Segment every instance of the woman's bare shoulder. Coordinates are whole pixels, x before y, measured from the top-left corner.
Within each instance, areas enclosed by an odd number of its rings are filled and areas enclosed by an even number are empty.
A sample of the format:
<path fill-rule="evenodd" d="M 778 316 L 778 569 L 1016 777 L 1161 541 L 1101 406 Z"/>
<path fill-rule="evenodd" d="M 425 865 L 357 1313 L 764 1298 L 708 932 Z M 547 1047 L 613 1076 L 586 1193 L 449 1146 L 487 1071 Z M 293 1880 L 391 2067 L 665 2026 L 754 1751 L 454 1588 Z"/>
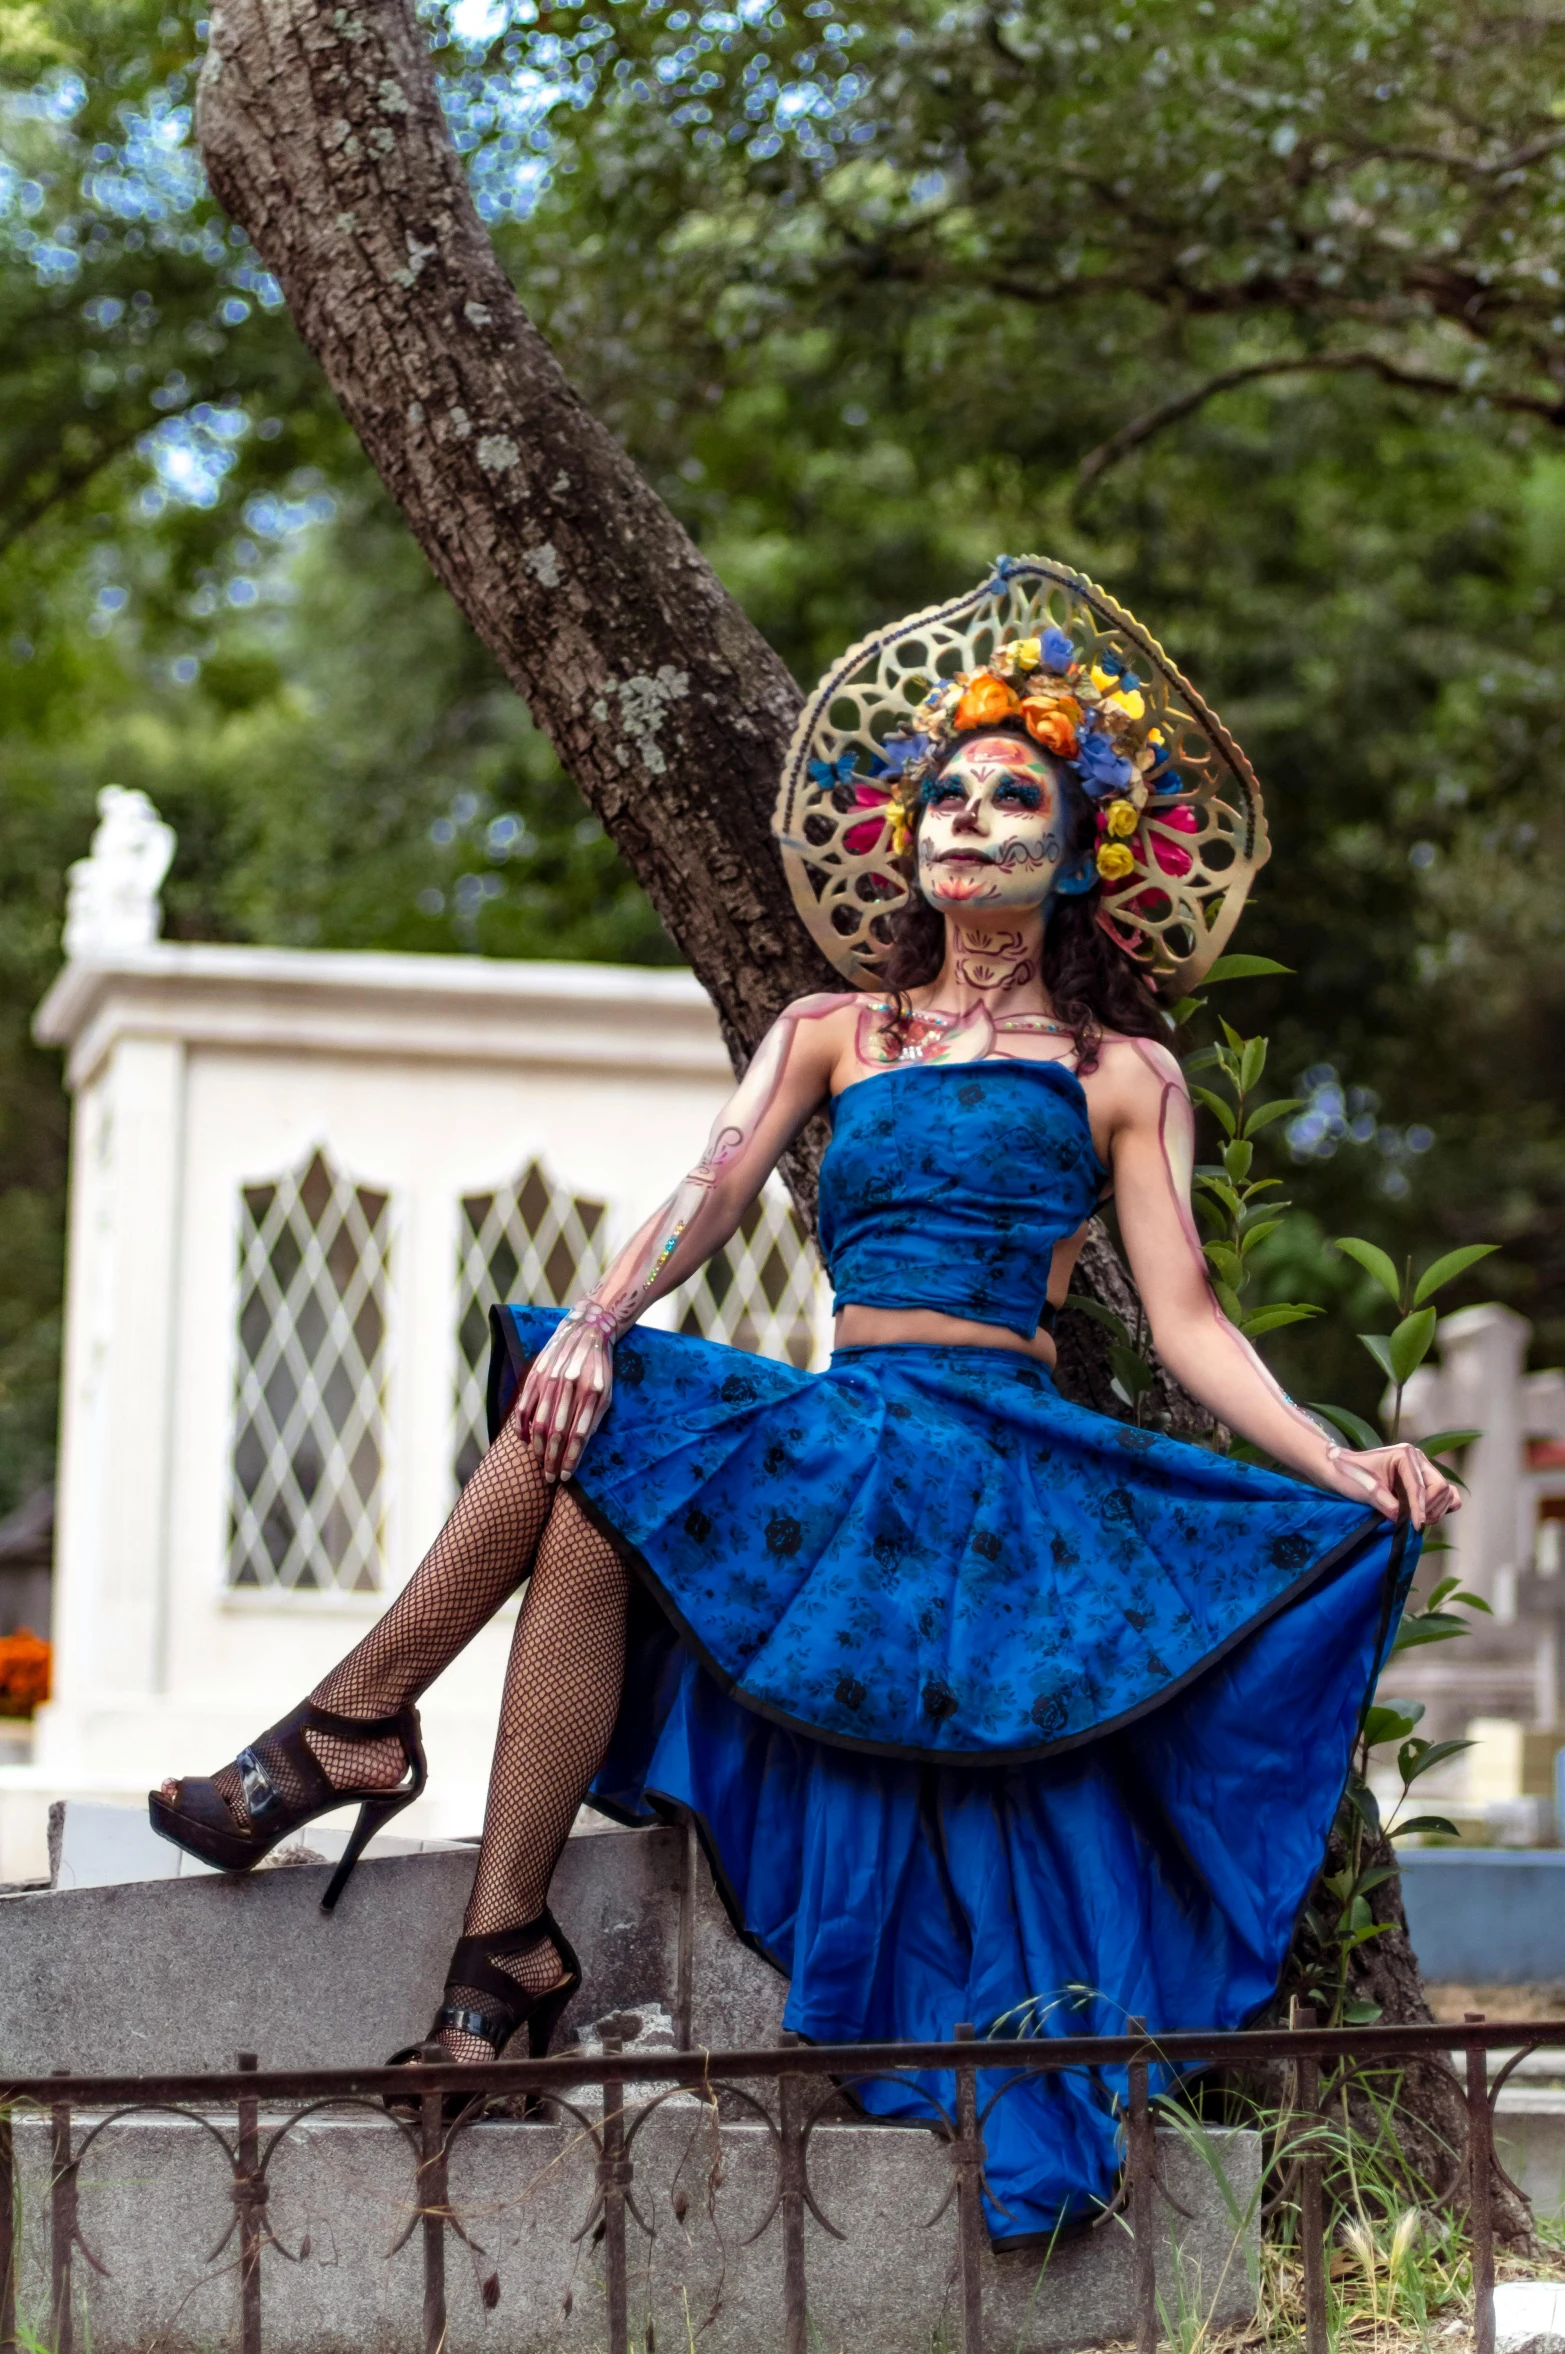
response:
<path fill-rule="evenodd" d="M 1105 1031 L 1098 1044 L 1096 1071 L 1085 1080 L 1094 1095 L 1109 1099 L 1123 1119 L 1156 1112 L 1169 1088 L 1187 1097 L 1188 1090 L 1180 1064 L 1170 1048 L 1159 1039 Z"/>
<path fill-rule="evenodd" d="M 793 1021 L 826 1021 L 852 1013 L 865 1006 L 879 1001 L 868 993 L 857 990 L 815 992 L 792 1000 L 784 1009 L 782 1019 Z"/>
<path fill-rule="evenodd" d="M 798 1072 L 808 1069 L 818 1074 L 828 1073 L 853 1037 L 860 1008 L 870 1001 L 861 991 L 819 991 L 794 999 L 782 1010 L 770 1034 L 785 1057 L 790 1070 Z"/>

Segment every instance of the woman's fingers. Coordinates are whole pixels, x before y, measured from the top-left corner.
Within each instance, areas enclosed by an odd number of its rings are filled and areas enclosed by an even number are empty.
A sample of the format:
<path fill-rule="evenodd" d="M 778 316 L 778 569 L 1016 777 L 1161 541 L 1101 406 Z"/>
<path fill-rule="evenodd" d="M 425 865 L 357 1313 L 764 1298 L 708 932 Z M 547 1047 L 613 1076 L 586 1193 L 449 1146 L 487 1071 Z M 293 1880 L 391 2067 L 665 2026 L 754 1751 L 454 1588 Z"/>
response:
<path fill-rule="evenodd" d="M 595 1387 L 586 1387 L 579 1394 L 569 1429 L 562 1465 L 562 1476 L 567 1479 L 573 1476 L 582 1453 L 605 1409 L 607 1401 L 605 1391 Z"/>
<path fill-rule="evenodd" d="M 1426 1485 L 1423 1468 L 1423 1460 L 1415 1448 L 1400 1449 L 1394 1461 L 1394 1470 L 1406 1500 L 1412 1527 L 1422 1530 L 1426 1520 Z"/>
<path fill-rule="evenodd" d="M 571 1475 L 580 1451 L 579 1430 L 581 1418 L 582 1389 L 579 1383 L 563 1392 L 557 1425 L 554 1455 L 554 1477 L 567 1480 Z"/>
<path fill-rule="evenodd" d="M 546 1481 L 553 1485 L 560 1478 L 562 1457 L 571 1423 L 575 1399 L 574 1386 L 566 1381 L 555 1384 L 547 1430 L 544 1468 Z"/>
<path fill-rule="evenodd" d="M 546 1481 L 554 1477 L 550 1459 L 557 1451 L 555 1432 L 563 1384 L 556 1378 L 549 1378 L 542 1384 L 535 1407 L 530 1432 L 531 1444 L 543 1467 Z"/>
<path fill-rule="evenodd" d="M 603 1401 L 604 1387 L 601 1371 L 593 1366 L 581 1378 L 557 1382 L 551 1402 L 545 1435 L 544 1470 L 546 1480 L 552 1483 L 571 1477 Z"/>
<path fill-rule="evenodd" d="M 522 1429 L 541 1465 L 547 1483 L 571 1478 L 585 1446 L 607 1409 L 612 1385 L 612 1358 L 602 1338 L 594 1332 L 561 1328 L 545 1345 L 530 1365 L 515 1408 Z"/>

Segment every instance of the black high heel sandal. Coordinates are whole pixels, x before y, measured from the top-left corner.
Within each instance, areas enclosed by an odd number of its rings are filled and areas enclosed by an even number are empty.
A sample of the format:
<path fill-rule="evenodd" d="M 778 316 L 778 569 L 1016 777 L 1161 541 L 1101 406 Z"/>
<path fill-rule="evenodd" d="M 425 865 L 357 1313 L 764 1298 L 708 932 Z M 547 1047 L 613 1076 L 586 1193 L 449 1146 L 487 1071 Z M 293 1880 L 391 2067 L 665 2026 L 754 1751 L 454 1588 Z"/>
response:
<path fill-rule="evenodd" d="M 528 2031 L 528 2056 L 537 2060 L 546 2056 L 558 2021 L 583 1982 L 580 1960 L 547 1906 L 533 1920 L 516 1928 L 481 1937 L 463 1936 L 455 1947 L 445 1982 L 446 1996 L 423 2043 L 404 2046 L 391 2055 L 386 2065 L 397 2066 L 423 2060 L 444 2027 L 490 2043 L 497 2059 L 524 2024 Z M 497 1967 L 497 1962 L 532 1945 L 541 1934 L 547 1937 L 565 1973 L 560 1984 L 539 1996 L 530 1995 L 516 1979 Z M 443 2111 L 447 2124 L 464 2115 L 480 2095 L 446 2094 Z M 417 2114 L 417 2104 L 412 2095 L 386 2094 L 385 2105 L 396 2114 Z M 455 1990 L 484 1995 L 483 2008 L 451 1999 Z M 530 2111 L 538 2106 L 536 2096 L 528 2095 L 524 2106 Z"/>
<path fill-rule="evenodd" d="M 383 1719 L 347 1718 L 324 1710 L 307 1700 L 240 1752 L 235 1762 L 242 1784 L 243 1824 L 210 1778 L 190 1777 L 179 1781 L 175 1800 L 149 1792 L 149 1813 L 152 1829 L 198 1859 L 230 1872 L 247 1872 L 287 1836 L 318 1815 L 360 1801 L 360 1815 L 320 1905 L 332 1912 L 367 1840 L 422 1793 L 428 1777 L 417 1709 L 410 1705 Z M 396 1736 L 404 1750 L 405 1778 L 390 1788 L 335 1787 L 304 1738 L 307 1731 L 356 1742 Z"/>

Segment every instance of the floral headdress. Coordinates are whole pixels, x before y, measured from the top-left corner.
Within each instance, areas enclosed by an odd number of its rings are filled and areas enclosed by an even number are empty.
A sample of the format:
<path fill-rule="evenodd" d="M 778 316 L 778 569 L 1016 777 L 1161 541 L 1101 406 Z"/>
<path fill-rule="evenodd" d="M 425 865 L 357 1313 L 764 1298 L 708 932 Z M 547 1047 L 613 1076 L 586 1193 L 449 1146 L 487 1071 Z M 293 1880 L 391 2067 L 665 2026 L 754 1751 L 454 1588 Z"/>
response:
<path fill-rule="evenodd" d="M 907 854 L 924 788 L 949 746 L 962 735 L 1018 721 L 1039 746 L 1069 768 L 1096 807 L 1098 875 L 1105 882 L 1119 882 L 1136 871 L 1137 857 L 1129 843 L 1153 794 L 1172 782 L 1170 740 L 1153 722 L 1138 676 L 1111 650 L 1088 666 L 1065 631 L 1051 624 L 1041 634 L 1002 642 L 982 668 L 935 684 L 917 708 L 911 730 L 887 739 L 884 772 L 892 778 L 889 802 L 892 850 L 898 857 Z M 1190 855 L 1179 844 L 1158 842 L 1154 852 L 1161 870 L 1182 878 L 1190 872 Z M 1195 831 L 1194 811 L 1171 804 L 1165 818 L 1177 831 Z"/>
<path fill-rule="evenodd" d="M 1001 558 L 982 587 L 874 634 L 836 663 L 806 705 L 789 748 L 774 821 L 795 901 L 818 945 L 853 982 L 873 987 L 889 946 L 889 918 L 913 890 L 907 858 L 924 790 L 947 749 L 960 735 L 1010 722 L 1068 767 L 1096 808 L 1099 924 L 1154 984 L 1176 996 L 1191 988 L 1222 950 L 1269 848 L 1257 782 L 1240 748 L 1135 619 L 1085 577 L 1045 558 Z"/>

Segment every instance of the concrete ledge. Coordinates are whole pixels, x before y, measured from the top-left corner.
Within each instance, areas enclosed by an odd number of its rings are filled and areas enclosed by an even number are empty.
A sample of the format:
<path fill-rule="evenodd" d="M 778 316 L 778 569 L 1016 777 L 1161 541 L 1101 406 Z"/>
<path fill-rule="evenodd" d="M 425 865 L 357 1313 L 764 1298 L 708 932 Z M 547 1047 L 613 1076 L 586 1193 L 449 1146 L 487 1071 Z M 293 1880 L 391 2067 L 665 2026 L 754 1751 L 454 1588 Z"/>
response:
<path fill-rule="evenodd" d="M 362 1861 L 333 1916 L 318 1909 L 330 1870 L 316 1866 L 18 1895 L 0 1902 L 0 2064 L 19 2073 L 204 2070 L 232 2066 L 237 2050 L 255 2050 L 263 2067 L 361 2066 L 423 2036 L 436 2006 L 473 1874 L 471 1850 Z M 563 2024 L 563 2042 L 607 2012 L 657 2003 L 672 2011 L 677 1981 L 684 1834 L 660 1827 L 571 1840 L 555 1877 L 553 1906 L 583 1958 L 584 1987 Z M 773 2043 L 780 2030 L 785 1982 L 735 1937 L 702 1865 L 696 1875 L 692 1946 L 692 2037 L 712 2049 Z"/>
<path fill-rule="evenodd" d="M 1513 2080 L 1500 2093 L 1494 2127 L 1496 2151 L 1501 2163 L 1530 2198 L 1540 2223 L 1565 2218 L 1565 2088 L 1523 2085 Z"/>
<path fill-rule="evenodd" d="M 262 2256 L 263 2339 L 271 2354 L 415 2354 L 421 2343 L 421 2233 L 390 2253 L 413 2214 L 413 2154 L 390 2120 L 314 2116 L 288 2134 L 271 2161 L 268 2221 L 295 2262 L 268 2248 Z M 77 2339 L 98 2354 L 189 2354 L 235 2340 L 238 2296 L 234 2244 L 209 2261 L 233 2216 L 225 2155 L 197 2123 L 140 2116 L 109 2126 L 89 2150 L 79 2173 L 80 2231 L 107 2275 L 76 2258 Z M 766 2126 L 719 2124 L 703 2103 L 682 2097 L 649 2114 L 633 2140 L 634 2195 L 654 2237 L 630 2223 L 631 2337 L 677 2348 L 695 2338 L 707 2354 L 766 2354 L 783 2346 L 782 2241 L 776 2220 L 750 2248 L 775 2188 L 775 2144 Z M 486 2124 L 458 2135 L 451 2155 L 451 2204 L 472 2245 L 447 2233 L 448 2354 L 593 2354 L 604 2342 L 604 2305 L 598 2253 L 579 2233 L 593 2204 L 594 2152 L 585 2131 L 569 2120 L 555 2125 Z M 823 2125 L 810 2140 L 811 2185 L 842 2241 L 805 2219 L 812 2343 L 860 2354 L 909 2354 L 953 2338 L 957 2313 L 955 2208 L 926 2228 L 949 2187 L 950 2161 L 935 2136 L 918 2129 Z M 1160 2173 L 1172 2200 L 1159 2253 L 1160 2289 L 1169 2315 L 1224 2328 L 1254 2314 L 1260 2143 L 1252 2133 L 1212 2132 L 1200 2147 L 1168 2131 L 1158 2135 Z M 984 2291 L 990 2343 L 1023 2354 L 1097 2345 L 1132 2335 L 1131 2241 L 1117 2221 L 1058 2245 L 1051 2259 L 986 2257 Z M 47 2127 L 35 2119 L 17 2127 L 23 2223 L 20 2312 L 35 2328 L 47 2315 Z"/>

